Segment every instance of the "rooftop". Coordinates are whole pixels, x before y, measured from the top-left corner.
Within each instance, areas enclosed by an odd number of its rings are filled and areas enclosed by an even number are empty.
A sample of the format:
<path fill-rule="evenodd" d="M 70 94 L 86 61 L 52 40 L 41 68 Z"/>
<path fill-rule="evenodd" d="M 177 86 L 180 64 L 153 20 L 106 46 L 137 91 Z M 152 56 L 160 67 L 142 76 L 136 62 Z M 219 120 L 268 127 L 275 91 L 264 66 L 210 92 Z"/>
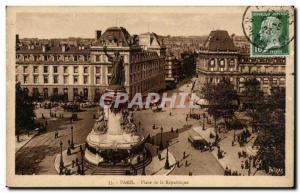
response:
<path fill-rule="evenodd" d="M 237 49 L 235 46 L 233 41 L 229 35 L 227 31 L 223 30 L 214 30 L 216 31 L 211 31 L 207 39 L 204 44 L 204 48 L 210 51 L 230 51 L 234 52 L 238 50 Z"/>

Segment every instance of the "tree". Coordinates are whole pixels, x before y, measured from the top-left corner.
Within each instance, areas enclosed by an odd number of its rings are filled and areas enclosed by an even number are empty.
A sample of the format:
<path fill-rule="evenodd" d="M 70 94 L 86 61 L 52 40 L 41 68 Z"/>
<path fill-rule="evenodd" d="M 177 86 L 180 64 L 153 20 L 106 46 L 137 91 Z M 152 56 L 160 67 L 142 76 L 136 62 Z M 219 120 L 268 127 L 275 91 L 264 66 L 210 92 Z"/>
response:
<path fill-rule="evenodd" d="M 256 131 L 256 125 L 255 127 L 256 121 L 259 117 L 259 112 L 262 112 L 259 110 L 263 110 L 266 104 L 265 102 L 264 93 L 261 91 L 260 86 L 260 82 L 254 78 L 253 79 L 249 79 L 244 83 L 245 89 L 242 93 L 242 94 L 244 98 L 244 107 L 246 108 L 247 114 L 251 117 L 251 121 L 252 133 L 255 129 Z"/>
<path fill-rule="evenodd" d="M 29 130 L 34 129 L 34 117 L 35 117 L 33 101 L 31 96 L 29 96 L 28 91 L 21 88 L 20 83 L 15 84 L 16 91 L 16 95 L 15 102 L 16 100 L 15 106 L 16 104 L 15 119 L 15 126 L 17 139 L 19 142 L 19 135 L 21 134 L 22 130 Z"/>
<path fill-rule="evenodd" d="M 238 95 L 233 86 L 228 79 L 224 79 L 219 82 L 219 83 L 215 85 L 210 83 L 205 84 L 203 88 L 202 89 L 202 94 L 204 98 L 208 101 L 209 105 L 208 109 L 208 113 L 214 118 L 216 135 L 217 134 L 216 123 L 218 119 L 223 118 L 227 129 L 229 126 L 229 120 L 233 119 L 234 113 L 237 109 Z"/>
<path fill-rule="evenodd" d="M 259 150 L 257 156 L 262 162 L 262 168 L 268 171 L 269 167 L 274 168 L 281 169 L 282 172 L 276 175 L 285 175 L 285 89 L 281 89 L 277 87 L 273 87 L 271 90 L 271 94 L 267 97 L 266 104 L 266 108 L 260 110 L 258 122 L 262 131 L 259 133 L 258 138 L 256 142 L 259 146 Z"/>

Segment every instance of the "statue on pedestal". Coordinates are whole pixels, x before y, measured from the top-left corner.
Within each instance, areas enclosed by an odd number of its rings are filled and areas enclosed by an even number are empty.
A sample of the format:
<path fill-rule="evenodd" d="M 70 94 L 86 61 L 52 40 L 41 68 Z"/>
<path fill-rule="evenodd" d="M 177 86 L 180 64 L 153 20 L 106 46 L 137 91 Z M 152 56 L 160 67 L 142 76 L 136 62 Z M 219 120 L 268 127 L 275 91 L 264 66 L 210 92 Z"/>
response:
<path fill-rule="evenodd" d="M 108 61 L 112 63 L 112 76 L 109 82 L 109 85 L 123 85 L 125 79 L 124 74 L 124 63 L 123 58 L 120 54 L 119 51 L 115 51 L 114 56 L 114 57 L 112 56 L 107 53 L 107 48 L 108 47 L 104 46 L 104 52 L 107 57 L 108 57 Z"/>

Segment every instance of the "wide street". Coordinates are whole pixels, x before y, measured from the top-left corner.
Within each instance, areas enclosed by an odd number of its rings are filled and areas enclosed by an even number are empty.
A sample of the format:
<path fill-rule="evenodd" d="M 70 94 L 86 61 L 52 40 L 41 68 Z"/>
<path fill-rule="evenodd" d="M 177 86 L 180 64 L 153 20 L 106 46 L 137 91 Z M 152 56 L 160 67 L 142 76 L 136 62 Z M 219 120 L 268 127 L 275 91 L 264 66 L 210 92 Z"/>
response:
<path fill-rule="evenodd" d="M 178 130 L 178 137 L 171 139 L 169 150 L 180 164 L 169 174 L 171 175 L 187 175 L 190 173 L 193 175 L 224 175 L 224 170 L 212 153 L 208 151 L 202 152 L 193 148 L 187 139 L 192 129 L 193 126 L 199 126 L 199 121 L 190 119 L 186 122 L 186 114 L 190 112 L 188 108 L 176 109 L 170 109 L 167 107 L 161 112 L 154 112 L 150 109 L 138 111 L 134 112 L 134 120 L 136 123 L 141 122 L 141 128 L 144 133 L 149 133 L 151 137 L 155 136 L 159 136 L 161 127 L 163 127 L 164 138 L 173 128 L 174 134 L 177 128 Z M 47 119 L 48 127 L 48 131 L 33 138 L 16 153 L 16 174 L 57 174 L 54 165 L 56 155 L 60 152 L 59 142 L 62 141 L 64 151 L 68 146 L 68 141 L 71 137 L 71 124 L 74 128 L 74 140 L 76 144 L 85 143 L 85 140 L 88 134 L 91 130 L 94 123 L 93 114 L 97 113 L 97 108 L 84 109 L 84 111 L 78 113 L 79 120 L 72 123 L 67 118 L 71 116 L 72 113 L 64 112 L 64 118 L 49 118 L 50 109 L 45 110 L 40 108 L 36 112 L 37 118 L 43 122 L 46 121 L 41 119 L 42 113 Z M 170 95 L 175 92 L 188 92 L 191 88 L 191 84 L 188 86 L 185 85 L 176 90 L 168 91 Z M 52 113 L 57 113 L 57 116 L 64 111 L 58 108 L 56 109 L 51 109 Z M 54 134 L 57 129 L 59 132 L 59 138 L 55 139 Z M 154 123 L 157 129 L 151 128 Z M 186 155 L 184 159 L 183 157 L 184 151 Z"/>

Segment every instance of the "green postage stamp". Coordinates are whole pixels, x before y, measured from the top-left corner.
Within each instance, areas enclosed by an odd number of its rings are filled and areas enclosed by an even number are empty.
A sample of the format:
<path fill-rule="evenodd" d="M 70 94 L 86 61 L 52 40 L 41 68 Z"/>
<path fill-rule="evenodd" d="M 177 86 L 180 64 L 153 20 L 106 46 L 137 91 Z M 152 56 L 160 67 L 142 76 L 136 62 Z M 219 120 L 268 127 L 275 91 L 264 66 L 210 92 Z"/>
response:
<path fill-rule="evenodd" d="M 252 28 L 250 32 L 251 36 L 251 56 L 264 56 L 285 55 L 289 55 L 289 15 L 287 10 L 267 10 L 265 11 L 251 11 L 251 18 Z"/>

